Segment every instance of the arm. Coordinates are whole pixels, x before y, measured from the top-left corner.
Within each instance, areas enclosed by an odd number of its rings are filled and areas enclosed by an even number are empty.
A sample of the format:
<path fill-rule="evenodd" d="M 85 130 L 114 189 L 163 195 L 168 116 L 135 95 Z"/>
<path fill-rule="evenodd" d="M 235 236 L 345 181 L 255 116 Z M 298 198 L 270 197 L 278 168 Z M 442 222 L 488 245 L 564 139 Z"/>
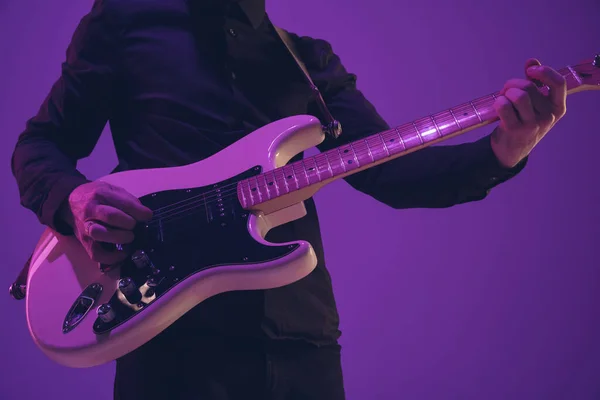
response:
<path fill-rule="evenodd" d="M 25 129 L 20 135 L 12 156 L 11 167 L 19 188 L 21 204 L 35 213 L 42 224 L 50 227 L 63 234 L 71 234 L 71 229 L 58 214 L 72 190 L 84 183 L 89 182 L 76 168 L 77 161 L 89 155 L 95 146 L 108 119 L 113 85 L 112 79 L 115 66 L 116 49 L 113 24 L 108 20 L 106 10 L 102 0 L 95 0 L 92 10 L 80 22 L 67 49 L 66 60 L 62 65 L 61 74 L 35 116 L 27 121 Z"/>
<path fill-rule="evenodd" d="M 483 199 L 493 187 L 513 177 L 525 167 L 526 158 L 512 169 L 503 168 L 491 148 L 490 135 L 476 142 L 450 146 L 431 146 L 345 178 L 348 183 L 358 190 L 396 209 L 411 208 L 440 208 Z M 356 87 L 356 76 L 346 71 L 337 55 L 332 52 L 331 46 L 327 42 L 304 37 L 297 38 L 298 47 L 315 83 L 319 87 L 332 114 L 341 122 L 343 130 L 342 136 L 336 141 L 328 137 L 319 147 L 322 152 L 344 144 L 390 128 L 373 106 Z M 309 113 L 318 115 L 317 108 L 312 108 Z"/>

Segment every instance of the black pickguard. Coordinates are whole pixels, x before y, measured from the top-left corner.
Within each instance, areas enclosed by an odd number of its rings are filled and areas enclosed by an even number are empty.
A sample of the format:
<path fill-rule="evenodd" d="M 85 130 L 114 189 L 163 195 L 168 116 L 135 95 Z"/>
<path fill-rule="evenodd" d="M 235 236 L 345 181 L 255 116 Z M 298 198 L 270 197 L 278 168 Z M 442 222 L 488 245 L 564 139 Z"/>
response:
<path fill-rule="evenodd" d="M 261 167 L 255 167 L 239 175 L 207 187 L 165 191 L 148 195 L 141 198 L 141 202 L 154 211 L 153 221 L 137 229 L 136 236 L 135 249 L 144 251 L 152 265 L 140 268 L 128 260 L 121 268 L 121 278 L 130 277 L 139 288 L 151 278 L 159 285 L 153 287 L 148 297 L 154 294 L 158 298 L 194 274 L 200 271 L 230 264 L 250 264 L 267 262 L 286 256 L 296 249 L 298 245 L 265 246 L 255 241 L 247 230 L 248 214 L 241 206 L 237 198 L 235 182 L 261 173 Z M 116 315 L 115 319 L 107 323 L 97 317 L 94 327 L 95 333 L 100 334 L 108 332 L 135 315 L 152 307 L 152 303 L 144 305 L 139 302 L 141 308 L 134 310 L 121 300 L 115 292 L 109 303 Z"/>

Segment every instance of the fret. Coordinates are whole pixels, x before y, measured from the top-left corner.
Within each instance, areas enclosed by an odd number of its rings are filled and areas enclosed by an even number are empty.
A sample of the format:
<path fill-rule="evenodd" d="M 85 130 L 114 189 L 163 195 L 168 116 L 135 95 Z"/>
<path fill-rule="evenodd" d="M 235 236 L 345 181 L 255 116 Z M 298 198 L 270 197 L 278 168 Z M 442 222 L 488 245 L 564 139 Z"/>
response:
<path fill-rule="evenodd" d="M 338 147 L 327 152 L 328 154 L 328 159 L 330 162 L 331 167 L 332 165 L 332 169 L 337 176 L 346 172 L 345 166 L 339 149 Z"/>
<path fill-rule="evenodd" d="M 261 174 L 256 177 L 257 181 L 259 184 L 259 193 L 262 193 L 264 189 L 264 194 L 266 194 L 267 200 L 271 199 L 271 194 L 267 184 L 267 182 L 264 174 Z"/>
<path fill-rule="evenodd" d="M 367 148 L 368 154 L 372 161 L 373 162 L 375 162 L 375 159 L 370 147 L 368 143 L 368 137 L 365 141 L 366 146 Z"/>
<path fill-rule="evenodd" d="M 404 150 L 406 147 L 404 143 L 404 141 L 398 127 L 395 127 L 392 133 L 395 133 L 395 135 L 393 135 L 398 137 L 398 141 L 397 143 L 402 146 Z M 385 142 L 385 139 L 383 142 L 388 158 L 391 154 L 390 150 L 388 146 Z"/>
<path fill-rule="evenodd" d="M 299 161 L 301 163 L 303 174 L 304 172 L 304 177 L 306 178 L 307 186 L 313 183 L 314 182 L 311 182 L 310 176 L 308 173 L 308 171 L 304 159 L 303 159 Z"/>
<path fill-rule="evenodd" d="M 286 168 L 282 167 L 278 169 L 281 171 L 281 180 L 283 183 L 286 189 L 286 193 L 290 193 L 293 190 L 290 185 L 287 178 L 286 179 L 285 169 Z"/>
<path fill-rule="evenodd" d="M 391 154 L 390 150 L 387 143 L 386 144 L 387 140 L 385 138 L 385 133 L 378 136 L 382 139 L 383 148 L 386 153 L 386 157 L 389 157 Z M 396 127 L 395 130 L 393 132 L 397 134 L 393 136 L 400 136 L 398 131 Z M 393 139 L 389 140 L 392 141 Z"/>
<path fill-rule="evenodd" d="M 349 171 L 353 170 L 357 168 L 357 164 L 356 155 L 353 150 L 351 145 L 349 144 L 344 146 L 340 147 L 340 150 L 343 155 L 344 168 L 348 171 Z M 347 154 L 351 152 L 352 150 L 352 154 Z"/>
<path fill-rule="evenodd" d="M 325 161 L 327 164 L 328 170 L 330 173 L 332 178 L 334 175 L 334 173 L 331 165 L 328 158 L 327 154 L 324 154 Z"/>
<path fill-rule="evenodd" d="M 343 158 L 340 148 L 339 147 L 336 149 L 340 159 L 340 164 L 344 172 L 344 173 L 348 171 L 347 170 L 344 159 Z"/>
<path fill-rule="evenodd" d="M 326 156 L 327 162 L 331 171 L 332 176 L 337 176 L 343 174 L 345 171 L 337 150 L 332 150 L 322 153 Z"/>
<path fill-rule="evenodd" d="M 433 125 L 435 129 L 439 136 L 439 138 L 441 138 L 445 135 L 443 135 L 441 130 L 435 120 L 434 116 L 432 115 L 430 115 L 429 118 L 430 118 Z"/>
<path fill-rule="evenodd" d="M 402 134 L 398 126 L 395 130 L 396 134 L 397 133 L 399 140 L 399 144 L 403 145 L 402 146 L 402 151 L 407 150 L 408 148 L 405 139 Z"/>
<path fill-rule="evenodd" d="M 319 174 L 319 176 L 323 179 L 327 179 L 333 177 L 333 173 L 330 166 L 326 156 L 325 154 L 318 154 L 318 155 L 314 157 L 316 161 L 317 166 L 317 170 Z"/>
<path fill-rule="evenodd" d="M 311 173 L 311 177 L 315 177 L 316 175 L 317 181 L 315 182 L 311 180 L 311 183 L 321 182 L 322 181 L 318 165 L 315 158 L 313 157 L 308 157 L 303 160 L 304 166 L 307 167 L 307 171 Z"/>
<path fill-rule="evenodd" d="M 359 164 L 359 166 L 363 166 L 372 163 L 372 159 L 369 155 L 369 150 L 368 145 L 365 139 L 361 139 L 353 143 L 353 147 L 355 150 Z"/>
<path fill-rule="evenodd" d="M 263 196 L 259 186 L 259 182 L 257 178 L 257 176 L 251 178 L 251 182 L 253 180 L 252 188 L 251 190 L 255 192 L 258 195 L 259 203 L 263 201 Z"/>
<path fill-rule="evenodd" d="M 424 144 L 440 137 L 438 130 L 434 122 L 432 125 L 432 117 L 426 117 L 417 120 L 413 123 L 416 130 L 418 130 L 423 143 Z"/>
<path fill-rule="evenodd" d="M 269 196 L 272 197 L 276 197 L 279 195 L 279 191 L 277 186 L 276 181 L 275 175 L 273 171 L 269 171 L 265 173 L 264 174 L 267 189 L 269 192 Z M 270 189 L 274 188 L 275 190 L 275 196 L 271 196 Z"/>
<path fill-rule="evenodd" d="M 349 145 L 351 150 L 353 154 L 354 160 L 358 168 L 361 165 L 359 159 L 358 160 L 358 155 L 354 148 L 353 143 L 354 142 L 350 142 Z"/>
<path fill-rule="evenodd" d="M 280 184 L 282 185 L 285 190 L 284 194 L 285 193 L 290 193 L 287 189 L 287 181 L 286 183 L 285 178 L 284 176 L 282 181 L 282 178 L 283 172 L 282 168 L 277 168 L 273 170 L 273 171 L 275 187 L 277 192 L 277 196 L 280 196 L 282 191 L 280 189 Z"/>
<path fill-rule="evenodd" d="M 367 141 L 371 140 L 371 144 L 369 146 L 372 154 L 376 161 L 386 157 L 386 149 L 384 143 L 384 139 L 382 138 L 382 134 L 377 134 L 371 136 L 367 138 Z"/>
<path fill-rule="evenodd" d="M 454 119 L 455 122 L 459 130 L 461 130 L 463 129 L 456 116 L 452 109 L 449 109 L 449 111 Z"/>
<path fill-rule="evenodd" d="M 415 130 L 417 136 L 420 142 L 420 144 L 424 144 L 424 141 L 415 122 L 412 122 L 412 124 Z"/>
<path fill-rule="evenodd" d="M 414 127 L 412 123 L 409 125 L 405 125 L 399 128 L 401 133 L 401 138 L 402 138 L 405 149 L 411 149 L 418 146 L 422 144 L 420 136 L 414 132 Z"/>
<path fill-rule="evenodd" d="M 390 146 L 397 142 L 397 136 L 394 130 L 390 131 L 386 131 L 379 134 L 377 136 L 380 140 L 379 146 L 383 153 L 382 158 L 388 158 L 392 153 Z"/>
<path fill-rule="evenodd" d="M 479 112 L 471 100 L 469 103 L 475 112 L 480 122 L 483 122 L 483 118 L 482 120 L 480 113 L 479 115 Z"/>
<path fill-rule="evenodd" d="M 248 191 L 250 198 L 250 200 L 252 205 L 257 204 L 257 203 L 254 198 L 251 188 L 251 184 L 250 179 L 246 179 L 246 180 L 248 187 Z"/>
<path fill-rule="evenodd" d="M 302 160 L 299 161 L 294 163 L 293 162 L 294 173 L 298 180 L 298 189 L 308 186 L 310 183 L 308 176 L 303 166 Z"/>
<path fill-rule="evenodd" d="M 316 164 L 315 164 L 313 159 L 311 158 L 306 158 L 302 160 L 301 161 L 303 166 L 304 172 L 307 178 L 308 184 L 313 184 L 321 181 L 321 180 L 317 170 L 316 172 Z"/>
<path fill-rule="evenodd" d="M 455 121 L 452 117 L 450 113 L 446 112 L 442 112 L 434 115 L 433 117 L 441 133 L 442 137 L 446 135 L 450 135 L 458 130 L 458 128 Z"/>
<path fill-rule="evenodd" d="M 487 120 L 492 119 L 495 115 L 493 106 L 494 100 L 491 94 L 482 98 L 478 99 L 474 101 L 475 106 L 476 106 L 481 118 L 484 122 Z"/>
<path fill-rule="evenodd" d="M 293 165 L 287 165 L 283 167 L 286 179 L 286 182 L 290 181 L 294 181 L 292 182 L 295 186 L 295 190 L 301 189 L 300 188 L 299 182 L 294 171 Z"/>

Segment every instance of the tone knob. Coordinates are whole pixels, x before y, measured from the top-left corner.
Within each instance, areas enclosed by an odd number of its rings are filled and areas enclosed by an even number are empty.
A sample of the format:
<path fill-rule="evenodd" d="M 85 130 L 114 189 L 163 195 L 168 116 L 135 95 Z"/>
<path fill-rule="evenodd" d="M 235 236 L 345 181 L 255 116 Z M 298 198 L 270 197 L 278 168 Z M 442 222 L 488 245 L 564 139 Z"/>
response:
<path fill-rule="evenodd" d="M 150 259 L 147 254 L 143 251 L 142 250 L 138 250 L 133 254 L 131 258 L 136 267 L 141 268 L 152 267 L 152 263 Z"/>
<path fill-rule="evenodd" d="M 103 322 L 108 323 L 112 322 L 115 319 L 116 315 L 114 310 L 111 306 L 110 304 L 106 303 L 101 305 L 100 305 L 97 310 L 97 314 L 98 316 Z"/>
<path fill-rule="evenodd" d="M 131 278 L 127 277 L 128 278 L 122 278 L 119 282 L 119 289 L 125 297 L 129 303 L 134 304 L 139 303 L 142 298 L 142 295 L 139 289 L 135 283 Z"/>
<path fill-rule="evenodd" d="M 159 283 L 158 279 L 154 277 L 150 277 L 146 282 L 146 285 L 151 288 L 155 288 Z"/>

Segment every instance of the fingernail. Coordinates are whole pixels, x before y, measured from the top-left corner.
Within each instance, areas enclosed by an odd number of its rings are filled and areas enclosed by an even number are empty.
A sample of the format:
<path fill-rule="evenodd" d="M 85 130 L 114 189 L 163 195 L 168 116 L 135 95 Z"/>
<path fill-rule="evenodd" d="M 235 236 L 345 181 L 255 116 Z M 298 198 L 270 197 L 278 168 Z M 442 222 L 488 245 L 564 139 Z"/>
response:
<path fill-rule="evenodd" d="M 534 72 L 538 70 L 540 68 L 537 66 L 533 66 L 529 67 L 527 71 L 530 72 Z"/>

